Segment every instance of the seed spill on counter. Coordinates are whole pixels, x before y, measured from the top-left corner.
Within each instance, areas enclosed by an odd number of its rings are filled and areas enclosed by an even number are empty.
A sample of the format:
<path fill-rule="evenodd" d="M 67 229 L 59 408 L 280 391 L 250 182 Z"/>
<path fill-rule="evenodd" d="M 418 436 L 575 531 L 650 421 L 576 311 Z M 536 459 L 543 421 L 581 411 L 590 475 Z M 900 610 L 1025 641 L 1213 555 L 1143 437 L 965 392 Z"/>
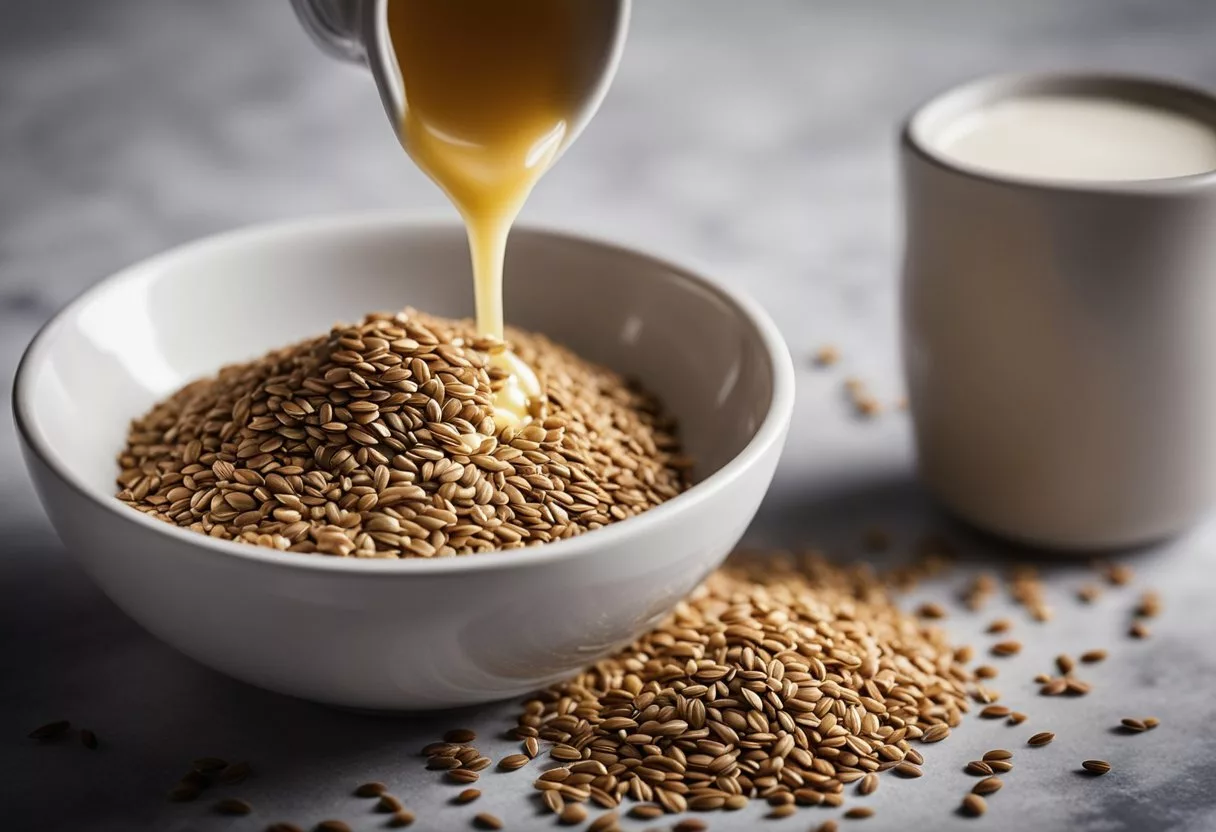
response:
<path fill-rule="evenodd" d="M 1081 654 L 1080 659 L 1082 663 L 1091 664 L 1103 662 L 1107 657 L 1107 651 L 1102 649 L 1093 649 Z"/>
<path fill-rule="evenodd" d="M 817 556 L 770 555 L 762 564 L 742 557 L 713 575 L 656 629 L 622 652 L 527 702 L 515 734 L 550 741 L 550 757 L 561 765 L 542 774 L 534 783 L 538 790 L 561 793 L 566 800 L 615 807 L 626 797 L 673 813 L 741 807 L 750 799 L 766 799 L 775 806 L 840 804 L 845 784 L 891 768 L 911 778 L 919 775 L 920 754 L 911 762 L 911 741 L 940 742 L 969 708 L 967 687 L 973 680 L 940 630 L 900 611 L 882 584 L 869 570 L 838 567 Z"/>
<path fill-rule="evenodd" d="M 1034 734 L 1028 739 L 1027 744 L 1033 747 L 1041 747 L 1049 744 L 1055 739 L 1055 733 L 1045 731 Z"/>

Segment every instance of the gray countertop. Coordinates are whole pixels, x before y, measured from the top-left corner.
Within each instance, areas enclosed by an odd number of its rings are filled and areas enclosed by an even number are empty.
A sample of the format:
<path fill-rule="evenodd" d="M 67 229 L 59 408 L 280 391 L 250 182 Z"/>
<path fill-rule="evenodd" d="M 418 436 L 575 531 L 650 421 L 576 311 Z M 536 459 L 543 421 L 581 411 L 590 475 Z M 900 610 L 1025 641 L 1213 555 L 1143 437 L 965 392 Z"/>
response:
<path fill-rule="evenodd" d="M 749 536 L 756 542 L 822 547 L 855 558 L 864 528 L 886 527 L 904 550 L 919 533 L 944 526 L 965 553 L 961 571 L 921 593 L 951 602 L 967 571 L 1024 556 L 945 524 L 918 490 L 912 474 L 906 417 L 893 411 L 866 423 L 851 416 L 841 394 L 844 374 L 858 374 L 887 401 L 899 396 L 895 301 L 898 265 L 898 201 L 893 149 L 896 119 L 927 94 L 975 74 L 1022 68 L 1096 67 L 1164 74 L 1216 86 L 1216 5 L 1208 0 L 1085 0 L 820 2 L 639 0 L 621 74 L 595 123 L 538 189 L 525 212 L 707 265 L 724 280 L 752 291 L 776 317 L 800 366 L 794 428 L 777 480 Z M 443 200 L 394 145 L 368 76 L 320 56 L 297 28 L 285 0 L 7 3 L 0 43 L 0 377 L 7 388 L 22 348 L 47 316 L 74 294 L 120 266 L 196 236 L 252 222 L 333 210 L 444 208 Z M 349 793 L 363 779 L 385 779 L 417 812 L 421 829 L 467 828 L 475 808 L 444 805 L 455 791 L 423 768 L 414 751 L 449 726 L 470 725 L 489 738 L 482 747 L 501 755 L 513 705 L 394 720 L 334 711 L 249 688 L 194 664 L 146 635 L 85 580 L 50 531 L 21 466 L 6 400 L 0 425 L 0 822 L 8 830 L 259 830 L 273 820 L 347 819 L 356 830 L 379 828 L 383 821 Z M 1112 590 L 1088 608 L 1072 599 L 1087 573 L 1084 563 L 1041 560 L 1056 620 L 1016 626 L 1027 650 L 1000 663 L 1004 701 L 1032 716 L 1022 727 L 970 719 L 945 743 L 926 749 L 926 776 L 917 782 L 886 778 L 861 829 L 1216 830 L 1216 619 L 1213 523 L 1167 546 L 1121 556 L 1164 595 L 1166 612 L 1142 643 L 1124 636 L 1137 587 Z M 255 803 L 256 816 L 234 820 L 209 815 L 206 803 L 170 805 L 163 796 L 193 757 L 210 754 L 249 759 L 257 774 L 232 793 Z M 1110 647 L 1112 659 L 1086 672 L 1095 692 L 1081 699 L 1042 699 L 1031 682 L 1057 652 Z M 970 783 L 960 766 L 992 746 L 1015 749 L 1017 767 L 978 822 L 954 811 Z M 530 801 L 527 775 L 489 774 L 476 810 L 496 811 L 515 829 L 548 825 Z M 23 738 L 36 725 L 61 717 L 97 731 L 103 746 L 92 754 L 74 743 L 38 746 Z M 985 645 L 984 623 L 1008 606 L 1002 598 L 980 616 L 959 611 L 944 623 L 960 640 Z M 1126 737 L 1111 730 L 1121 716 L 1153 714 L 1164 721 L 1153 733 Z M 826 341 L 839 345 L 845 359 L 832 371 L 813 370 L 806 357 Z M 753 829 L 762 810 L 709 817 L 712 829 Z M 803 830 L 836 813 L 810 809 L 763 828 Z M 1077 774 L 1080 759 L 1110 759 L 1116 770 L 1100 780 Z M 1025 737 L 1042 729 L 1060 734 L 1047 749 L 1024 751 Z"/>

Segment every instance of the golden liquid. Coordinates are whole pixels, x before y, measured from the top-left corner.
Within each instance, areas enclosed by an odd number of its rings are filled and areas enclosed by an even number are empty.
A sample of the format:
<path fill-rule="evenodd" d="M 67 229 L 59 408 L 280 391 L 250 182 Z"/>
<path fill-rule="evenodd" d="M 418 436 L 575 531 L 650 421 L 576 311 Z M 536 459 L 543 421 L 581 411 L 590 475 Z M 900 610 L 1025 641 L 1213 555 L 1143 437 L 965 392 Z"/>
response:
<path fill-rule="evenodd" d="M 508 232 L 532 188 L 555 158 L 568 131 L 578 98 L 577 33 L 579 0 L 388 0 L 387 24 L 404 89 L 405 111 L 400 133 L 403 144 L 416 163 L 445 191 L 465 220 L 472 256 L 478 329 L 482 334 L 503 337 L 502 272 Z M 542 392 L 535 374 L 515 356 L 506 352 L 493 359 L 511 374 L 507 385 L 496 398 L 496 421 L 500 427 L 524 421 L 536 412 Z"/>

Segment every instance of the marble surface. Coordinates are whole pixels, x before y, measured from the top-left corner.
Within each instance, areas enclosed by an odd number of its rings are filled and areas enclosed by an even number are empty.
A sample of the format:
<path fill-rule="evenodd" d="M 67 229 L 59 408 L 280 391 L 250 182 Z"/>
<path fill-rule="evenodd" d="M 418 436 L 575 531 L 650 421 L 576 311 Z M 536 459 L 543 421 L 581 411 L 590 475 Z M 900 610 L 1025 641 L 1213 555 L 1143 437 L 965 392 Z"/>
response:
<path fill-rule="evenodd" d="M 905 416 L 894 412 L 867 423 L 852 418 L 841 395 L 844 374 L 862 375 L 886 401 L 899 395 L 895 300 L 899 259 L 894 137 L 896 119 L 927 94 L 978 73 L 1024 68 L 1097 67 L 1165 74 L 1216 86 L 1216 5 L 1206 0 L 1023 0 L 1019 2 L 726 2 L 722 0 L 640 0 L 620 77 L 595 123 L 537 191 L 524 216 L 592 231 L 698 263 L 759 297 L 781 325 L 800 366 L 795 428 L 777 480 L 749 536 L 756 542 L 825 547 L 843 557 L 860 557 L 861 530 L 881 525 L 905 548 L 923 531 L 944 526 L 965 553 L 961 570 L 923 593 L 949 602 L 968 572 L 1028 557 L 945 524 L 914 484 Z M 111 1 L 6 4 L 0 42 L 0 377 L 7 388 L 21 350 L 40 324 L 70 297 L 117 267 L 199 235 L 257 221 L 329 211 L 443 208 L 443 200 L 395 147 L 368 77 L 319 55 L 296 26 L 285 0 Z M 382 778 L 419 813 L 421 829 L 467 828 L 474 809 L 444 805 L 454 790 L 423 770 L 413 751 L 448 726 L 465 723 L 492 737 L 510 722 L 512 705 L 402 719 L 378 719 L 338 712 L 254 690 L 204 669 L 156 642 L 116 610 L 74 567 L 41 513 L 21 465 L 5 396 L 0 426 L 0 813 L 9 830 L 257 830 L 274 820 L 344 818 L 360 831 L 384 822 L 348 792 L 357 781 Z M 864 829 L 1216 830 L 1216 685 L 1214 524 L 1169 545 L 1122 555 L 1165 598 L 1166 610 L 1147 642 L 1123 636 L 1137 589 L 1112 590 L 1087 609 L 1071 597 L 1087 576 L 1085 564 L 1040 558 L 1057 620 L 1016 626 L 1028 649 L 1001 665 L 997 687 L 1032 719 L 1019 729 L 973 719 L 927 753 L 926 777 L 916 782 L 884 780 Z M 163 796 L 193 757 L 206 754 L 249 759 L 258 773 L 232 793 L 253 801 L 257 815 L 233 821 L 208 814 L 206 803 L 168 805 Z M 1016 768 L 982 820 L 966 820 L 953 811 L 971 782 L 959 769 L 964 762 L 997 745 L 1016 749 Z M 1036 697 L 1031 680 L 1057 652 L 1110 647 L 1113 659 L 1089 671 L 1094 694 L 1070 701 Z M 527 775 L 489 774 L 477 809 L 498 812 L 513 830 L 547 825 L 530 801 Z M 63 717 L 99 732 L 103 747 L 92 753 L 73 743 L 38 746 L 23 738 L 35 725 Z M 1008 606 L 1002 599 L 980 616 L 958 612 L 944 624 L 960 639 L 985 646 L 984 622 Z M 1111 731 L 1121 716 L 1150 714 L 1163 718 L 1157 732 L 1131 738 Z M 825 341 L 839 344 L 845 359 L 835 371 L 812 370 L 806 357 Z M 754 828 L 758 808 L 710 819 L 713 830 Z M 833 813 L 809 810 L 763 828 L 803 830 Z M 1100 780 L 1077 774 L 1080 759 L 1108 758 L 1116 770 Z M 1048 749 L 1023 751 L 1026 736 L 1041 729 L 1060 734 Z M 509 745 L 494 738 L 483 745 L 497 756 Z"/>

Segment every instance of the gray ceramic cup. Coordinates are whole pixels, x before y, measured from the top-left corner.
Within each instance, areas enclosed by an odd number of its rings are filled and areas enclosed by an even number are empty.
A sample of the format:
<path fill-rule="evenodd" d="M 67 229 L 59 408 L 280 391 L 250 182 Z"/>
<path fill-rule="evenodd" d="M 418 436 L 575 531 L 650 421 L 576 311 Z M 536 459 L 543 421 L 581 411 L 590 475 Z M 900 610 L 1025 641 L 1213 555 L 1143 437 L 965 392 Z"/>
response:
<path fill-rule="evenodd" d="M 1167 179 L 1110 182 L 1037 180 L 975 169 L 952 160 L 936 144 L 945 126 L 962 114 L 1003 97 L 1038 93 L 1106 96 L 1173 109 L 1216 125 L 1216 97 L 1169 82 L 1117 76 L 1036 75 L 984 79 L 952 90 L 920 107 L 905 123 L 901 141 L 906 237 L 902 306 L 904 360 L 921 478 L 946 507 L 978 527 L 1027 543 L 1061 549 L 1098 549 L 1142 544 L 1173 535 L 1197 520 L 1216 498 L 1216 171 Z"/>

